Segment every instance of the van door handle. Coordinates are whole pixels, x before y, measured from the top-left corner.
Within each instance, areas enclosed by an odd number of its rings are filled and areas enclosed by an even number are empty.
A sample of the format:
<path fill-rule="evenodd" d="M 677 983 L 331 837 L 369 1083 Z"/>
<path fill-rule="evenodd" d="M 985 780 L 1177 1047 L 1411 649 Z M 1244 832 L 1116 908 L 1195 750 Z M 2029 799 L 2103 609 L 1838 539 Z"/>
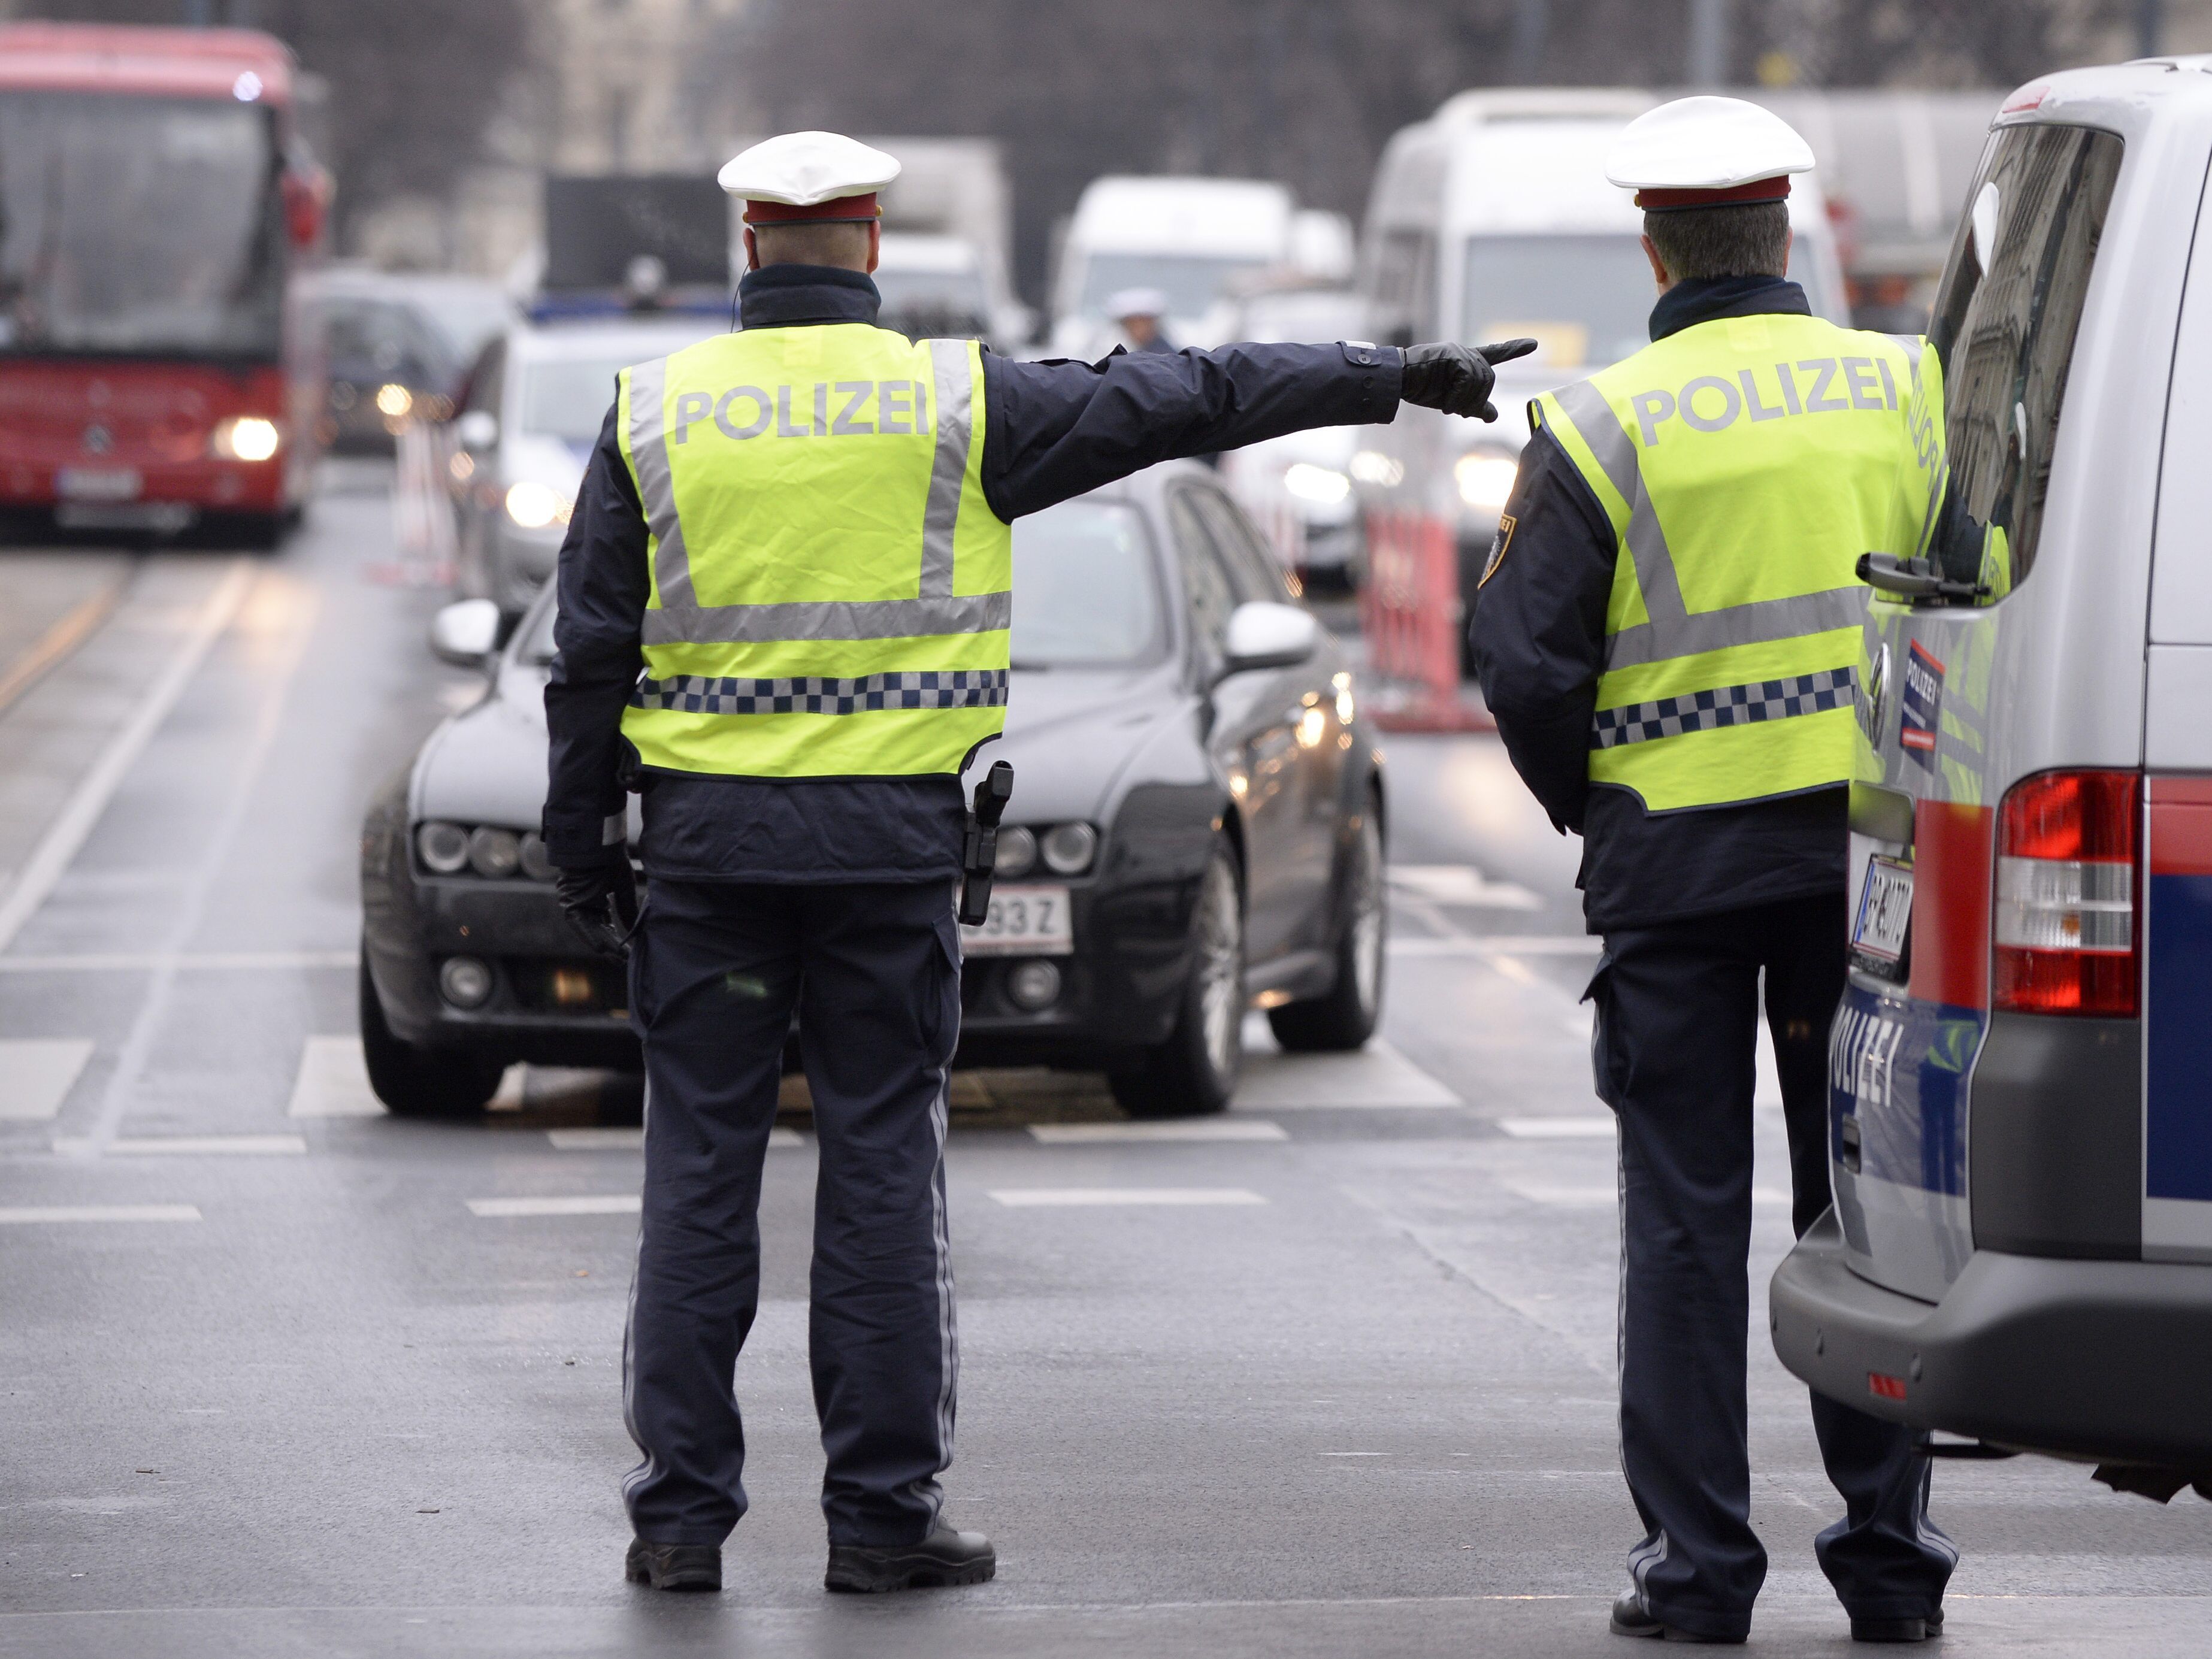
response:
<path fill-rule="evenodd" d="M 1839 1126 L 1839 1136 L 1841 1143 L 1841 1160 L 1846 1170 L 1854 1175 L 1859 1174 L 1862 1167 L 1862 1146 L 1860 1125 L 1855 1115 L 1842 1117 Z"/>
<path fill-rule="evenodd" d="M 1974 601 L 1988 598 L 1990 590 L 1983 584 L 1957 580 L 1940 574 L 1927 560 L 1869 551 L 1861 555 L 1855 568 L 1858 579 L 1880 592 L 1893 596 L 1931 602 Z"/>

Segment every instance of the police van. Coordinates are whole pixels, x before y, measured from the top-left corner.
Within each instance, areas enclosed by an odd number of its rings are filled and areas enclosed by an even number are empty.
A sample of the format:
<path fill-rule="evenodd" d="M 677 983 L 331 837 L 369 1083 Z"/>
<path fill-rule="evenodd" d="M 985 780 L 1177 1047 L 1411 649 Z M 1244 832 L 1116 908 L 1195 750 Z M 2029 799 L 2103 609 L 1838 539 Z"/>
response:
<path fill-rule="evenodd" d="M 1939 291 L 1929 335 L 1942 365 L 1950 493 L 1945 533 L 1929 557 L 1863 561 L 1873 587 L 1856 706 L 1865 741 L 1851 794 L 1850 975 L 1829 1042 L 1832 1208 L 1779 1267 L 1771 1287 L 1771 1334 L 1783 1362 L 1820 1392 L 1880 1416 L 1984 1443 L 2118 1465 L 2117 1483 L 2166 1494 L 2191 1477 L 2212 1496 L 2212 233 L 2205 185 L 2212 147 L 2212 58 L 2071 71 L 2021 88 L 1996 117 Z"/>

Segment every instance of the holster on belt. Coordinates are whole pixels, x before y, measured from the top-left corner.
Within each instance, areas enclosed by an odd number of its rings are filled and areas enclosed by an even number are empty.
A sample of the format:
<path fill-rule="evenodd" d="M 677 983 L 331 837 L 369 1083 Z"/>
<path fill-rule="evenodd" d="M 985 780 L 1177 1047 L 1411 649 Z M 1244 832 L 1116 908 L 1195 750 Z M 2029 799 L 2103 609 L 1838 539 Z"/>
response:
<path fill-rule="evenodd" d="M 996 761 L 974 790 L 972 808 L 967 816 L 963 860 L 963 878 L 957 916 L 963 925 L 979 926 L 988 919 L 995 866 L 998 829 L 1013 789 L 1013 769 L 1008 761 Z"/>

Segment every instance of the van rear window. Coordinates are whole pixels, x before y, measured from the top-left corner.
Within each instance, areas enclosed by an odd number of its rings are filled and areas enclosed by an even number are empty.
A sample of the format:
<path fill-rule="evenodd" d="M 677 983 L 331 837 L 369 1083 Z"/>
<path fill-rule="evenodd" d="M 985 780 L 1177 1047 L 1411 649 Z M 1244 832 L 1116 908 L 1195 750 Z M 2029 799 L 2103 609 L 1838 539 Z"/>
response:
<path fill-rule="evenodd" d="M 1943 365 L 1951 496 L 1939 548 L 1950 572 L 1969 579 L 1980 570 L 1985 550 L 2009 564 L 1999 592 L 2022 581 L 2033 565 L 2068 373 L 2085 298 L 2122 156 L 2123 141 L 2114 134 L 2066 125 L 2032 125 L 2003 128 L 1993 139 L 1973 189 L 1937 297 L 1929 336 Z"/>

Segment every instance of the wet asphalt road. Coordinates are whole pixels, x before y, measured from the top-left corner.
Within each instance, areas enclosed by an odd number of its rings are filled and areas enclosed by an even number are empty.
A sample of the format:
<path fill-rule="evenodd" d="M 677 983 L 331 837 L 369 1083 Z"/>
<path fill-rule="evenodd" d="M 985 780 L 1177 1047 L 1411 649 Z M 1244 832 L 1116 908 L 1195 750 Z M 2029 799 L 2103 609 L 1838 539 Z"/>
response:
<path fill-rule="evenodd" d="M 0 677 L 80 612 L 82 639 L 27 684 L 0 678 L 0 1652 L 11 1656 L 543 1654 L 1611 1654 L 1603 1617 L 1637 1532 L 1613 1451 L 1613 1149 L 1589 1088 L 1578 989 L 1594 959 L 1572 906 L 1573 847 L 1552 836 L 1487 739 L 1399 739 L 1390 745 L 1395 936 L 1385 1043 L 1359 1060 L 1256 1057 L 1245 1095 L 1211 1140 L 1071 1139 L 1056 1129 L 1119 1121 L 1094 1081 L 997 1075 L 963 1080 L 949 1159 L 964 1368 L 950 1514 L 996 1537 L 1003 1565 L 993 1585 L 865 1602 L 826 1597 L 803 1330 L 813 1156 L 801 1115 L 768 1156 L 765 1303 L 739 1372 L 754 1509 L 729 1545 L 722 1596 L 658 1599 L 622 1583 L 620 1340 L 637 1176 L 634 1091 L 587 1076 L 520 1075 L 483 1121 L 441 1126 L 364 1115 L 352 1073 L 356 833 L 368 796 L 471 686 L 422 648 L 434 592 L 386 584 L 391 519 L 380 475 L 356 468 L 283 553 L 0 557 Z M 1968 1654 L 2197 1654 L 2212 1605 L 2212 1505 L 2112 1496 L 2072 1468 L 2024 1461 L 1940 1470 L 1935 1515 L 1963 1548 L 1944 1649 Z M 1833 1512 L 1796 1385 L 1753 1342 L 1755 1516 L 1774 1559 L 1753 1643 L 1792 1656 L 1850 1650 L 1809 1546 Z M 1214 1201 L 1139 1206 L 1066 1202 L 1096 1188 L 1199 1190 Z M 1786 1246 L 1785 1205 L 1759 1207 L 1757 1281 Z M 1778 1113 L 1760 1111 L 1761 1187 L 1782 1185 Z M 561 1198 L 605 1199 L 610 1213 L 501 1213 Z"/>

